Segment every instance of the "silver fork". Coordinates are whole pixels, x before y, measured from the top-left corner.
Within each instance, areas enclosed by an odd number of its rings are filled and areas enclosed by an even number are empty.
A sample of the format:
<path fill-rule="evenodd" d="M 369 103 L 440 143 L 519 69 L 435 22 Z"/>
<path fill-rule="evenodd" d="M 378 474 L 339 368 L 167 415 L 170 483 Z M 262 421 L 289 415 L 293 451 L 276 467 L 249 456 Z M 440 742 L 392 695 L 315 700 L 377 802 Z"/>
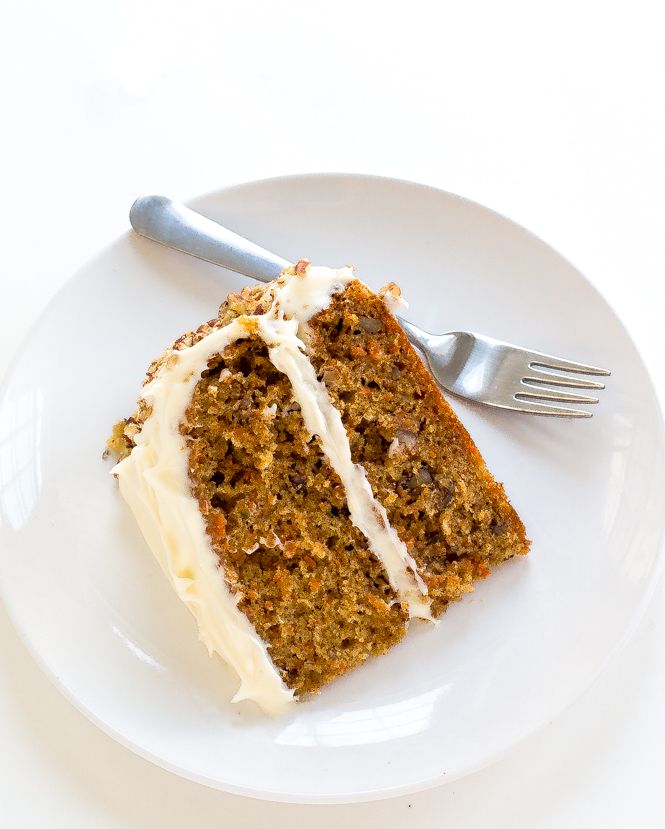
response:
<path fill-rule="evenodd" d="M 592 416 L 590 411 L 551 404 L 596 404 L 599 398 L 570 391 L 571 389 L 600 390 L 605 388 L 604 383 L 561 373 L 569 372 L 575 375 L 608 376 L 610 371 L 519 347 L 482 335 L 469 332 L 456 332 L 434 335 L 399 317 L 399 322 L 412 343 L 423 352 L 434 378 L 446 390 L 462 397 L 491 406 L 530 414 L 580 418 Z M 290 263 L 190 209 L 163 196 L 143 196 L 134 203 L 130 211 L 130 223 L 137 233 L 159 243 L 264 282 L 272 280 Z"/>
<path fill-rule="evenodd" d="M 573 389 L 601 390 L 605 388 L 603 383 L 583 378 L 570 377 L 557 372 L 603 376 L 609 375 L 610 371 L 519 347 L 484 335 L 467 332 L 454 332 L 438 335 L 429 334 L 408 321 L 399 319 L 411 342 L 423 352 L 432 374 L 440 385 L 454 394 L 495 407 L 527 413 L 563 417 L 592 417 L 591 411 L 565 407 L 550 403 L 597 404 L 599 398 L 569 391 Z M 546 388 L 548 386 L 563 388 L 568 391 Z"/>

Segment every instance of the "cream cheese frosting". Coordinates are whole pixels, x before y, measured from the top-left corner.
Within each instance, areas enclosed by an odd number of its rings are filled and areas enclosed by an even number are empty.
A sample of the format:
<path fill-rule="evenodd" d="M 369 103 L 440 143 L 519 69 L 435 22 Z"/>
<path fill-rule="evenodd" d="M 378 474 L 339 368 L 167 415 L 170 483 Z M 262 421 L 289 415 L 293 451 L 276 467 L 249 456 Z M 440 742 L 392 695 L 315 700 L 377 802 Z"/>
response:
<path fill-rule="evenodd" d="M 362 466 L 352 462 L 349 441 L 342 420 L 306 353 L 306 322 L 329 304 L 331 297 L 355 278 L 351 267 L 336 269 L 309 266 L 299 271 L 300 262 L 294 273 L 284 272 L 272 286 L 272 303 L 266 314 L 238 318 L 189 347 L 171 352 L 141 394 L 152 410 L 136 437 L 133 451 L 112 470 L 119 480 L 120 492 L 131 508 L 149 546 L 180 597 L 198 621 L 199 635 L 211 653 L 216 652 L 239 674 L 240 686 L 232 701 L 252 699 L 268 714 L 282 713 L 295 698 L 271 660 L 267 646 L 241 611 L 224 578 L 210 544 L 198 503 L 191 493 L 186 439 L 178 429 L 199 380 L 210 359 L 254 329 L 265 342 L 273 365 L 288 377 L 308 431 L 318 437 L 324 454 L 342 481 L 352 522 L 364 535 L 372 552 L 380 559 L 393 589 L 408 606 L 410 616 L 431 619 L 427 589 L 406 547 L 390 524 L 384 507 L 375 498 Z"/>
<path fill-rule="evenodd" d="M 132 453 L 112 469 L 118 479 L 121 494 L 132 510 L 145 539 L 180 598 L 192 612 L 198 624 L 199 636 L 211 653 L 216 652 L 233 667 L 240 679 L 240 687 L 233 700 L 253 699 L 268 714 L 282 713 L 293 699 L 293 692 L 286 687 L 268 655 L 266 647 L 245 615 L 239 610 L 219 568 L 219 562 L 211 547 L 198 503 L 191 494 L 186 440 L 178 428 L 209 358 L 249 334 L 239 318 L 188 348 L 173 352 L 152 381 L 144 387 L 142 397 L 153 409 L 137 436 Z"/>

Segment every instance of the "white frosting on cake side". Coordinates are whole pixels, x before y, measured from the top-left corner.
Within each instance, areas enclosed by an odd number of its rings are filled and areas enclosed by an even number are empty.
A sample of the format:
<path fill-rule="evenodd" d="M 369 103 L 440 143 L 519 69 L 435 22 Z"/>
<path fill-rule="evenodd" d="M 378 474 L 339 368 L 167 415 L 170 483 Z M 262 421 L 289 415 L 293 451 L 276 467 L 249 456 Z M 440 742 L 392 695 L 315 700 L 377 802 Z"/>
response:
<path fill-rule="evenodd" d="M 133 451 L 112 470 L 147 542 L 178 594 L 196 618 L 201 640 L 236 670 L 241 685 L 233 700 L 253 699 L 267 713 L 278 714 L 295 698 L 270 659 L 268 649 L 238 605 L 226 582 L 209 540 L 199 506 L 191 491 L 186 440 L 179 428 L 196 386 L 212 357 L 253 330 L 266 342 L 273 365 L 288 377 L 308 430 L 319 438 L 322 450 L 343 483 L 352 521 L 368 540 L 368 546 L 382 563 L 394 590 L 408 605 L 410 616 L 431 619 L 427 588 L 405 546 L 389 523 L 385 508 L 375 499 L 363 468 L 352 461 L 348 437 L 339 414 L 307 356 L 303 339 L 308 319 L 329 305 L 330 298 L 354 279 L 352 268 L 332 269 L 312 266 L 294 274 L 282 274 L 273 286 L 271 308 L 263 315 L 237 318 L 221 329 L 216 329 L 190 347 L 172 351 L 143 390 L 142 397 L 151 407 L 151 413 L 136 436 Z"/>
<path fill-rule="evenodd" d="M 191 493 L 186 439 L 178 430 L 196 386 L 211 357 L 248 334 L 240 317 L 223 328 L 216 330 L 190 348 L 174 351 L 151 382 L 144 387 L 142 397 L 153 409 L 135 439 L 136 444 L 131 453 L 111 470 L 118 478 L 121 493 L 133 512 L 146 541 L 181 599 L 193 614 L 198 624 L 199 636 L 210 652 L 217 652 L 238 673 L 241 685 L 233 700 L 253 699 L 268 714 L 282 713 L 293 699 L 293 693 L 283 682 L 268 654 L 266 646 L 244 614 L 238 609 L 211 547 L 199 505 Z"/>

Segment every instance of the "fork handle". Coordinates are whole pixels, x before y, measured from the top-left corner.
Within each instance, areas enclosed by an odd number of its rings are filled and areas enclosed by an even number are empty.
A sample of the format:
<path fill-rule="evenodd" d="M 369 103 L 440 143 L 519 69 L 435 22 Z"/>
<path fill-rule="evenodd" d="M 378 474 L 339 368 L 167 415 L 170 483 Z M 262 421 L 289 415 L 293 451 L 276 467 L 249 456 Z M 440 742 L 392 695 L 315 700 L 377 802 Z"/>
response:
<path fill-rule="evenodd" d="M 137 199 L 131 207 L 129 216 L 132 227 L 138 234 L 172 248 L 263 282 L 268 282 L 275 278 L 291 263 L 283 259 L 196 212 L 163 196 L 147 195 Z"/>

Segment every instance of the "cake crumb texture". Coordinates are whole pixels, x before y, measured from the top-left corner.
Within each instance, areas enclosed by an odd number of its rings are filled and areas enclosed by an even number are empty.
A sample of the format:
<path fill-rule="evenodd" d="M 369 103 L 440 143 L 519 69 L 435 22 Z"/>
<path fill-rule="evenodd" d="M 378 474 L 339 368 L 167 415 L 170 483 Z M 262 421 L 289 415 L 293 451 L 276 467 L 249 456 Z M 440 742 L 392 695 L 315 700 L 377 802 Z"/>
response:
<path fill-rule="evenodd" d="M 182 427 L 188 443 L 192 492 L 199 502 L 213 547 L 239 605 L 267 645 L 272 659 L 288 685 L 300 694 L 317 690 L 328 681 L 363 662 L 370 655 L 383 653 L 405 634 L 407 613 L 388 583 L 381 564 L 368 549 L 367 542 L 350 520 L 342 484 L 318 446 L 318 440 L 307 434 L 298 404 L 293 401 L 290 383 L 272 364 L 262 340 L 247 339 L 230 346 L 210 364 L 197 386 Z"/>
<path fill-rule="evenodd" d="M 397 322 L 381 301 L 363 284 L 355 280 L 343 294 L 336 294 L 328 307 L 309 323 L 311 358 L 343 420 L 350 439 L 353 460 L 364 467 L 377 499 L 385 506 L 392 526 L 406 545 L 428 586 L 434 616 L 440 615 L 450 601 L 454 601 L 473 588 L 473 581 L 487 576 L 492 566 L 516 554 L 527 554 L 529 544 L 522 524 L 506 497 L 502 486 L 494 481 L 474 443 L 443 396 Z"/>

